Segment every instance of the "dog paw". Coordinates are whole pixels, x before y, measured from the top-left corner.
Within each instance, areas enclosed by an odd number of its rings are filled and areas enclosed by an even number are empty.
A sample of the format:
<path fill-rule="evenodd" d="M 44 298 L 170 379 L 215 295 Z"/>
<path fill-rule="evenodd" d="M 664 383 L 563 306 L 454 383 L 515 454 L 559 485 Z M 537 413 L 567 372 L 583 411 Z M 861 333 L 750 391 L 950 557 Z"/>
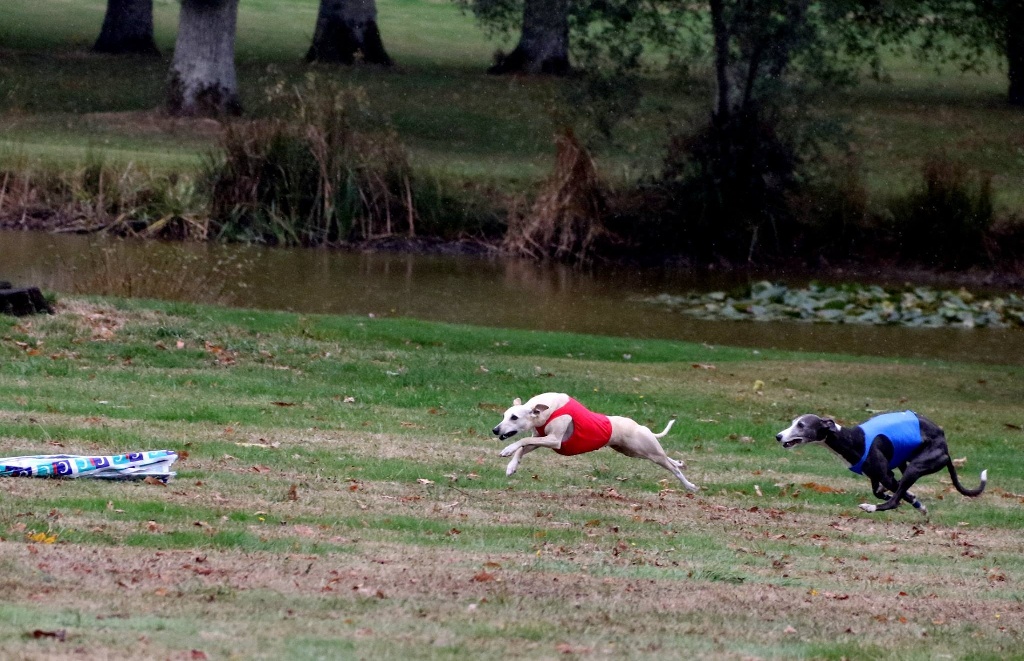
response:
<path fill-rule="evenodd" d="M 864 503 L 859 506 L 862 510 L 866 512 L 871 513 L 876 512 L 877 506 L 873 504 Z"/>
<path fill-rule="evenodd" d="M 506 469 L 506 476 L 511 476 L 515 473 L 516 473 L 518 466 L 510 464 L 509 464 Z"/>
<path fill-rule="evenodd" d="M 514 443 L 506 447 L 500 452 L 500 457 L 506 457 L 511 456 L 518 449 L 516 444 Z"/>

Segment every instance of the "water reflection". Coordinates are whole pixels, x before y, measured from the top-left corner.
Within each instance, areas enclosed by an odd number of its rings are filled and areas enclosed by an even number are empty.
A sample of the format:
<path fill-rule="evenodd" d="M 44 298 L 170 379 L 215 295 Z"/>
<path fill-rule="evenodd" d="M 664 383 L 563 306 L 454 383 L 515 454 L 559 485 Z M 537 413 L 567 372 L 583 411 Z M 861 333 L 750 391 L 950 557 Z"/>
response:
<path fill-rule="evenodd" d="M 874 355 L 948 359 L 1024 365 L 1024 332 L 1014 329 L 938 329 L 699 321 L 635 300 L 662 292 L 675 294 L 743 285 L 741 277 L 726 274 L 698 275 L 685 271 L 613 268 L 586 275 L 561 267 L 544 267 L 525 261 L 483 258 L 279 249 L 211 244 L 172 244 L 116 240 L 102 237 L 12 232 L 0 232 L 0 279 L 41 285 L 57 292 L 103 294 L 221 303 L 235 306 L 314 313 L 396 316 L 481 325 L 694 341 L 710 344 Z"/>

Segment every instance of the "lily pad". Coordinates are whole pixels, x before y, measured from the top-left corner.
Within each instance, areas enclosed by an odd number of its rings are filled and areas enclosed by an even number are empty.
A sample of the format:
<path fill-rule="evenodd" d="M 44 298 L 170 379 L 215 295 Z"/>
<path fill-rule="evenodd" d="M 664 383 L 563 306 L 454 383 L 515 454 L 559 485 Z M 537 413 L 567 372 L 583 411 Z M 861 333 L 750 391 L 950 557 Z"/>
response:
<path fill-rule="evenodd" d="M 794 288 L 762 280 L 751 285 L 745 294 L 729 295 L 722 291 L 676 295 L 664 293 L 641 300 L 701 319 L 740 321 L 776 321 L 785 320 L 812 323 L 841 323 L 867 325 L 897 325 L 926 328 L 932 327 L 989 328 L 1024 327 L 1024 296 L 1011 293 L 989 297 L 972 293 L 965 290 L 937 290 L 926 286 L 889 290 L 876 285 L 864 286 L 852 284 L 828 287 L 815 282 L 801 288 Z"/>

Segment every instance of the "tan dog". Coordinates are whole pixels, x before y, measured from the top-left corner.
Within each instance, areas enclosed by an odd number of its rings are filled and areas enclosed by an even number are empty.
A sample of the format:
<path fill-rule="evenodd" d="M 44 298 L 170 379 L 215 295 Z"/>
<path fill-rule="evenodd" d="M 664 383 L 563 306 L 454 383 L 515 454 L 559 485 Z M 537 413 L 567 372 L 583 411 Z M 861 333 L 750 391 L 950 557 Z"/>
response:
<path fill-rule="evenodd" d="M 546 447 L 564 455 L 574 455 L 595 450 L 606 445 L 627 456 L 647 459 L 670 471 L 690 491 L 696 491 L 700 488 L 689 481 L 681 471 L 685 464 L 667 456 L 658 439 L 666 435 L 673 425 L 672 419 L 660 434 L 655 434 L 648 428 L 629 418 L 594 414 L 564 393 L 545 393 L 533 397 L 524 404 L 517 397 L 511 407 L 504 412 L 503 420 L 492 430 L 502 441 L 521 432 L 532 431 L 533 435 L 516 441 L 503 449 L 499 456 L 512 458 L 507 467 L 506 474 L 511 475 L 516 472 L 522 456 L 540 447 Z"/>

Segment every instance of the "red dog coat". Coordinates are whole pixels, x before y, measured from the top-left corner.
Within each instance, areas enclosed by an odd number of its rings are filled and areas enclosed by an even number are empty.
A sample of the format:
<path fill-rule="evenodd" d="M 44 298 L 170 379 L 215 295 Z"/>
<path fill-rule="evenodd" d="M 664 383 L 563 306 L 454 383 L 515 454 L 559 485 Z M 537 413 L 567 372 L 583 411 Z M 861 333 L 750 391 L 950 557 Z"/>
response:
<path fill-rule="evenodd" d="M 573 424 L 573 433 L 567 440 L 563 441 L 560 447 L 553 450 L 558 454 L 568 456 L 590 452 L 602 448 L 609 442 L 612 432 L 611 422 L 607 416 L 602 414 L 591 412 L 574 399 L 570 398 L 568 403 L 553 412 L 545 424 L 537 429 L 538 435 L 547 436 L 546 427 L 556 418 L 567 415 L 571 417 Z"/>

